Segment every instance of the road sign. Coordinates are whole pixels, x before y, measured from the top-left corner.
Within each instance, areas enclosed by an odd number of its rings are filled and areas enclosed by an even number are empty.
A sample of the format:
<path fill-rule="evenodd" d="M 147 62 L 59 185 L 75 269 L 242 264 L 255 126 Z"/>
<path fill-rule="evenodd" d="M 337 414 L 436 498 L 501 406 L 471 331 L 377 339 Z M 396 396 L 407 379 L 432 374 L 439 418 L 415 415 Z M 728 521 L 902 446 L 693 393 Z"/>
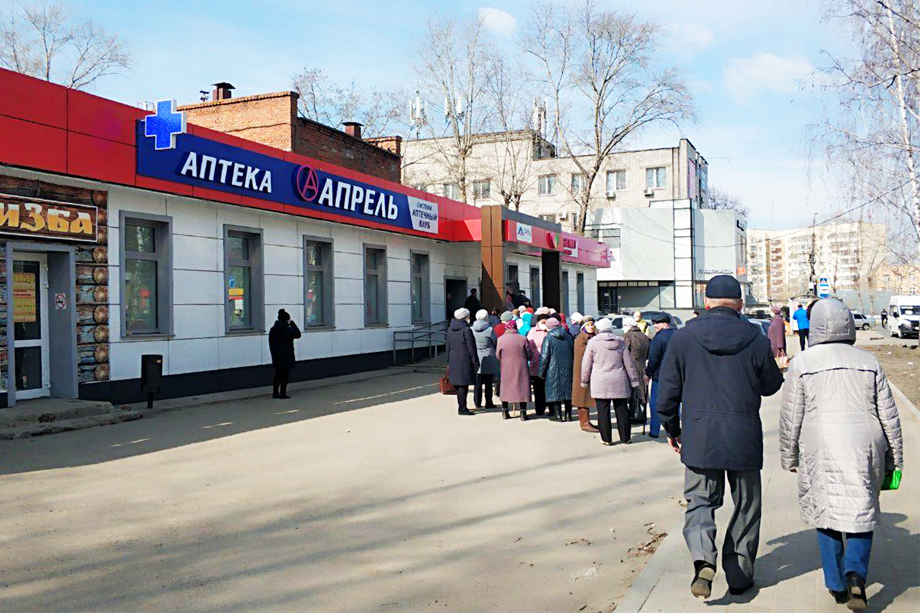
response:
<path fill-rule="evenodd" d="M 55 293 L 55 304 L 56 310 L 66 310 L 67 306 L 66 293 Z"/>
<path fill-rule="evenodd" d="M 823 278 L 819 278 L 818 285 L 818 289 L 817 293 L 819 298 L 827 298 L 831 296 L 830 286 L 827 278 L 821 277 Z"/>

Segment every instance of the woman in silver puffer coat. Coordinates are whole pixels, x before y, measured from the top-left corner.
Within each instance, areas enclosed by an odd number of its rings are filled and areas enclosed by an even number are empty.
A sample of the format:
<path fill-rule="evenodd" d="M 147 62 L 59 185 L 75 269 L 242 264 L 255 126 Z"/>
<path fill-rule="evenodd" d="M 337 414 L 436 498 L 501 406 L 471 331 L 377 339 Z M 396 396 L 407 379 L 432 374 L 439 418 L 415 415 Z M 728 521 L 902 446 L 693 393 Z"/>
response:
<path fill-rule="evenodd" d="M 841 301 L 823 298 L 812 308 L 809 348 L 793 359 L 784 384 L 780 428 L 782 468 L 798 473 L 799 502 L 802 520 L 817 529 L 826 585 L 839 604 L 846 603 L 851 610 L 863 610 L 866 605 L 865 583 L 873 532 L 879 524 L 879 495 L 886 470 L 903 467 L 903 450 L 899 417 L 885 374 L 874 355 L 853 346 L 856 336 L 853 315 Z"/>

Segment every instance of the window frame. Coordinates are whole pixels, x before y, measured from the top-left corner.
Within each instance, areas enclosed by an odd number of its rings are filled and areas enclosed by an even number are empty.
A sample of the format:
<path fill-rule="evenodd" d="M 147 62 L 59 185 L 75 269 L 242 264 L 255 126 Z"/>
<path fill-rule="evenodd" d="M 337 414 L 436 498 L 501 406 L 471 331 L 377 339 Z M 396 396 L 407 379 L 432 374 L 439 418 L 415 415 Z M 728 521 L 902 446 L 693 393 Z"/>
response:
<path fill-rule="evenodd" d="M 387 290 L 388 282 L 387 250 L 385 245 L 363 243 L 363 289 L 365 306 L 364 315 L 364 327 L 385 327 L 389 326 L 388 307 L 388 294 Z M 376 275 L 378 285 L 377 302 L 378 320 L 372 322 L 368 321 L 367 301 L 368 277 L 372 274 Z M 382 266 L 372 273 L 368 268 L 368 254 L 370 250 L 382 252 Z"/>
<path fill-rule="evenodd" d="M 442 196 L 449 199 L 457 201 L 460 199 L 460 191 L 458 183 L 449 182 L 445 182 L 441 184 L 442 190 Z"/>
<path fill-rule="evenodd" d="M 605 180 L 605 192 L 607 197 L 614 195 L 618 192 L 626 191 L 627 187 L 626 178 L 626 169 L 619 169 L 617 170 L 610 170 L 606 171 Z M 617 175 L 622 175 L 623 179 L 623 186 L 619 188 L 619 184 L 617 180 Z M 613 174 L 613 184 L 614 188 L 610 190 L 610 178 Z"/>
<path fill-rule="evenodd" d="M 561 274 L 562 300 L 561 309 L 563 313 L 570 314 L 569 277 L 569 270 L 563 269 Z"/>
<path fill-rule="evenodd" d="M 472 181 L 473 200 L 486 200 L 491 198 L 491 183 L 489 179 L 482 179 L 484 180 Z"/>
<path fill-rule="evenodd" d="M 224 224 L 223 229 L 223 260 L 224 264 L 222 294 L 224 305 L 224 331 L 226 335 L 245 334 L 261 334 L 265 332 L 265 311 L 263 233 L 262 228 L 256 228 Z M 232 317 L 232 306 L 227 294 L 229 287 L 230 268 L 234 266 L 242 266 L 239 262 L 249 262 L 248 266 L 250 270 L 251 304 L 252 315 L 248 326 L 232 326 L 230 322 Z M 243 236 L 249 240 L 249 260 L 232 260 L 228 243 L 231 235 Z"/>
<path fill-rule="evenodd" d="M 330 330 L 335 328 L 334 293 L 335 289 L 334 262 L 334 240 L 328 237 L 306 235 L 302 236 L 303 281 L 303 294 L 304 298 L 303 317 L 303 331 L 313 331 Z M 308 324 L 306 298 L 308 289 L 307 285 L 308 277 L 307 272 L 319 269 L 323 274 L 323 311 L 324 315 L 322 324 Z M 318 267 L 307 263 L 307 248 L 310 243 L 315 243 L 323 246 L 323 258 L 324 264 Z"/>
<path fill-rule="evenodd" d="M 582 173 L 571 173 L 570 179 L 570 183 L 571 193 L 574 195 L 580 194 L 583 190 L 586 182 L 586 176 Z"/>
<path fill-rule="evenodd" d="M 538 196 L 554 196 L 556 193 L 555 187 L 557 175 L 553 172 L 548 174 L 538 175 Z"/>
<path fill-rule="evenodd" d="M 420 250 L 410 250 L 410 320 L 413 325 L 418 324 L 426 324 L 431 323 L 431 319 L 430 272 L 431 268 L 429 252 Z M 422 315 L 421 319 L 416 319 L 412 312 L 412 284 L 417 276 L 421 279 L 421 307 Z M 415 259 L 417 255 L 424 258 L 423 270 L 417 274 L 415 268 Z"/>
<path fill-rule="evenodd" d="M 173 336 L 174 317 L 173 312 L 173 260 L 172 217 L 122 210 L 119 215 L 119 303 L 120 335 L 122 339 L 141 339 L 160 338 Z M 129 259 L 150 260 L 157 262 L 157 328 L 149 330 L 127 330 L 127 303 L 125 299 L 125 290 L 126 264 Z M 130 224 L 156 228 L 155 253 L 130 252 L 133 256 L 129 257 L 126 248 L 126 226 Z"/>
<path fill-rule="evenodd" d="M 585 273 L 576 271 L 576 302 L 577 310 L 580 314 L 585 312 Z"/>
<path fill-rule="evenodd" d="M 665 166 L 646 167 L 646 189 L 667 189 L 667 167 Z M 655 181 L 653 185 L 649 185 L 649 172 L 654 172 Z M 658 179 L 659 181 L 660 176 L 663 176 L 663 180 L 660 185 Z"/>

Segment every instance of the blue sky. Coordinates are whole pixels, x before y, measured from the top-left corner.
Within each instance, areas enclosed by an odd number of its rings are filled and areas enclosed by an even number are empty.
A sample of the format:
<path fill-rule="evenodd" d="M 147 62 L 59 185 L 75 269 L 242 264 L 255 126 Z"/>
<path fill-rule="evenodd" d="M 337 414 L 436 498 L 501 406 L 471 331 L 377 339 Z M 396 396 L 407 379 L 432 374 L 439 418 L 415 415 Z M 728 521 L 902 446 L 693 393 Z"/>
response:
<path fill-rule="evenodd" d="M 607 1 L 600 6 L 631 10 L 664 26 L 662 62 L 680 69 L 691 86 L 698 109 L 699 121 L 681 130 L 710 162 L 710 183 L 737 195 L 751 208 L 750 227 L 786 228 L 809 223 L 816 212 L 821 220 L 849 204 L 819 160 L 809 167 L 805 126 L 820 119 L 825 98 L 811 87 L 800 88 L 801 78 L 829 61 L 821 52 L 846 53 L 840 30 L 822 21 L 820 0 L 703 0 L 693 3 L 679 0 Z M 425 30 L 426 18 L 434 11 L 463 17 L 485 10 L 495 38 L 509 47 L 533 8 L 530 2 L 522 0 L 387 1 L 345 0 L 320 2 L 287 0 L 159 0 L 142 4 L 120 0 L 69 0 L 73 9 L 125 38 L 134 56 L 130 72 L 100 81 L 91 92 L 127 103 L 170 98 L 185 102 L 197 101 L 198 91 L 221 79 L 232 82 L 239 96 L 288 89 L 292 75 L 306 66 L 322 68 L 335 80 L 385 88 L 412 84 L 412 51 Z M 645 132 L 631 146 L 654 147 L 675 145 L 681 133 L 670 128 Z"/>

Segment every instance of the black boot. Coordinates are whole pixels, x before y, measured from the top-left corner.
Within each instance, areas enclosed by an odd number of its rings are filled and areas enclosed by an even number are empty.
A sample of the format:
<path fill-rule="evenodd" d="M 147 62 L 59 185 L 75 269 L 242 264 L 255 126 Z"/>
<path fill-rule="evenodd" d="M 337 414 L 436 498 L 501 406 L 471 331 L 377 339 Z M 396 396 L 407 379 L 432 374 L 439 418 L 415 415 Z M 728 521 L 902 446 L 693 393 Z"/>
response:
<path fill-rule="evenodd" d="M 523 421 L 527 421 L 526 407 L 526 403 L 519 403 L 520 420 Z"/>
<path fill-rule="evenodd" d="M 507 407 L 503 407 L 502 412 L 502 420 L 506 420 L 510 419 L 510 415 L 509 411 Z"/>
<path fill-rule="evenodd" d="M 714 566 L 704 561 L 694 561 L 695 575 L 691 585 L 691 593 L 698 598 L 708 598 L 711 594 L 712 581 L 715 577 L 716 571 Z"/>
<path fill-rule="evenodd" d="M 832 590 L 828 590 L 834 599 L 837 604 L 847 604 L 849 600 L 849 595 L 846 590 L 838 591 Z"/>
<path fill-rule="evenodd" d="M 865 579 L 855 572 L 846 572 L 847 590 L 849 597 L 847 604 L 848 609 L 855 611 L 862 611 L 866 609 L 867 603 Z"/>
<path fill-rule="evenodd" d="M 572 421 L 572 407 L 568 405 L 565 409 L 565 413 L 566 417 L 565 421 L 570 422 Z"/>

